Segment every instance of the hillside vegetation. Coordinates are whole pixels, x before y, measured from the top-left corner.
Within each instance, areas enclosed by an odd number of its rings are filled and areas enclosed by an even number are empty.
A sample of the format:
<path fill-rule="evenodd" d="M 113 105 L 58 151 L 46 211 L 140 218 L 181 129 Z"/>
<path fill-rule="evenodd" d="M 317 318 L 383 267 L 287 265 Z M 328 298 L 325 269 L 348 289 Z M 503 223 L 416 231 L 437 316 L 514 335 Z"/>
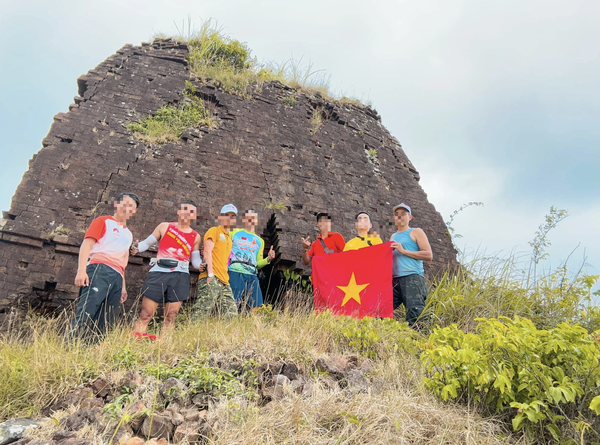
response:
<path fill-rule="evenodd" d="M 69 396 L 78 387 L 92 388 L 87 396 L 100 400 L 103 419 L 78 430 L 77 434 L 103 444 L 144 432 L 136 427 L 134 412 L 147 418 L 164 416 L 171 405 L 183 410 L 191 400 L 203 400 L 196 408 L 204 410 L 199 440 L 214 444 L 253 443 L 337 443 L 341 444 L 390 443 L 578 443 L 600 443 L 600 338 L 598 309 L 591 304 L 591 289 L 597 277 L 585 276 L 559 281 L 560 271 L 537 279 L 530 289 L 510 279 L 510 267 L 505 274 L 475 274 L 473 268 L 434 283 L 428 301 L 429 321 L 420 333 L 399 321 L 337 317 L 327 313 L 315 316 L 308 307 L 281 311 L 266 307 L 255 313 L 230 320 L 213 319 L 194 323 L 183 313 L 173 334 L 157 342 L 139 341 L 129 335 L 130 325 L 126 322 L 96 344 L 69 341 L 64 318 L 48 320 L 31 316 L 26 324 L 3 336 L 0 345 L 0 415 L 3 419 L 44 413 L 54 418 L 34 434 L 45 435 L 66 428 L 82 401 Z M 163 385 L 174 380 L 189 400 L 176 404 Z M 135 370 L 142 380 L 134 387 L 123 389 L 122 378 Z M 288 302 L 306 301 L 311 297 L 297 292 L 287 292 Z M 111 391 L 97 392 L 99 377 Z"/>

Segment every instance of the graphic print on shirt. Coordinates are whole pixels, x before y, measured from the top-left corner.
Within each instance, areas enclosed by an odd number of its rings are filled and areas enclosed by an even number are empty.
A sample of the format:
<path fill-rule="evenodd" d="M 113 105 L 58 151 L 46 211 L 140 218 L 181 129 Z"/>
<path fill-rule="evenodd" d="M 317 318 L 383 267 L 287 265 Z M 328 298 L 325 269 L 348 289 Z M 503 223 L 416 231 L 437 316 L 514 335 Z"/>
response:
<path fill-rule="evenodd" d="M 197 234 L 193 229 L 190 233 L 185 233 L 179 230 L 175 224 L 169 224 L 167 229 L 159 244 L 157 258 L 165 258 L 174 259 L 180 261 L 189 261 L 189 260 Z"/>
<path fill-rule="evenodd" d="M 244 230 L 237 230 L 232 236 L 233 245 L 228 264 L 230 270 L 243 269 L 245 273 L 256 274 L 257 270 L 257 257 L 263 244 L 261 238 L 256 235 Z"/>
<path fill-rule="evenodd" d="M 164 236 L 160 240 L 158 248 L 157 258 L 162 259 L 173 259 L 179 261 L 189 262 L 194 243 L 198 234 L 193 230 L 189 233 L 185 233 L 179 230 L 175 224 L 169 224 Z M 177 268 L 170 269 L 162 268 L 159 266 L 154 266 L 149 272 L 159 271 L 161 272 L 176 271 L 184 271 Z"/>

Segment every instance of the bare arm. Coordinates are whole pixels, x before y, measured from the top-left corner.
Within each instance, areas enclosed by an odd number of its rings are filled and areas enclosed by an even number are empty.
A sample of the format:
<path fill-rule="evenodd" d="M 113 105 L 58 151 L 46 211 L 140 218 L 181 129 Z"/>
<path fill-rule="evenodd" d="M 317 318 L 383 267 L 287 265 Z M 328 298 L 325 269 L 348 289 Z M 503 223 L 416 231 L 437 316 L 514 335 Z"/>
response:
<path fill-rule="evenodd" d="M 145 252 L 162 238 L 168 227 L 168 223 L 160 223 L 155 229 L 149 237 L 141 242 L 137 239 L 131 247 L 130 252 L 131 255 L 135 255 L 139 252 Z"/>
<path fill-rule="evenodd" d="M 433 257 L 432 251 L 427 237 L 424 231 L 419 228 L 415 228 L 411 234 L 415 234 L 415 240 L 420 250 L 416 252 L 405 250 L 401 243 L 396 242 L 392 243 L 391 247 L 396 249 L 400 253 L 414 259 L 418 260 L 431 261 Z"/>
<path fill-rule="evenodd" d="M 79 253 L 78 264 L 78 268 L 75 280 L 75 285 L 81 287 L 89 285 L 89 278 L 86 272 L 87 263 L 92 248 L 96 241 L 94 238 L 86 238 L 81 245 Z"/>
<path fill-rule="evenodd" d="M 125 276 L 123 275 L 122 289 L 120 301 L 121 304 L 125 302 L 126 301 L 128 296 L 127 294 L 126 285 Z"/>

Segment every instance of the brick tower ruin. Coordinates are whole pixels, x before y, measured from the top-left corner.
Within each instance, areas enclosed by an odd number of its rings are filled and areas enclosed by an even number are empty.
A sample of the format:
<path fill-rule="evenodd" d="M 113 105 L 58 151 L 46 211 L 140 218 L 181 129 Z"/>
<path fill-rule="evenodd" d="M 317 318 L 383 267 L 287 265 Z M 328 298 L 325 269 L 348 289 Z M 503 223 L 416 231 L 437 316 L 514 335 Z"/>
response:
<path fill-rule="evenodd" d="M 456 254 L 443 221 L 419 184 L 419 174 L 393 136 L 383 127 L 375 110 L 352 103 L 328 100 L 318 94 L 312 96 L 275 81 L 266 83 L 247 100 L 224 92 L 210 83 L 195 82 L 188 67 L 188 45 L 170 40 L 156 40 L 151 44 L 127 45 L 78 80 L 78 95 L 67 113 L 57 114 L 40 151 L 33 157 L 0 224 L 0 326 L 13 312 L 31 307 L 42 312 L 54 312 L 70 306 L 79 290 L 73 285 L 79 248 L 86 227 L 99 215 L 113 213 L 112 202 L 120 191 L 136 192 L 143 203 L 128 225 L 136 238 L 146 238 L 158 223 L 175 219 L 178 201 L 191 198 L 199 204 L 200 217 L 195 229 L 202 234 L 212 225 L 221 206 L 232 201 L 239 209 L 254 208 L 259 211 L 259 232 L 265 239 L 267 251 L 272 244 L 278 253 L 275 262 L 264 271 L 273 279 L 284 268 L 311 272 L 301 264 L 301 237 L 309 235 L 315 240 L 315 213 L 326 210 L 333 216 L 334 228 L 347 239 L 353 235 L 355 213 L 360 210 L 368 210 L 383 240 L 387 240 L 394 229 L 390 224 L 393 205 L 403 201 L 413 206 L 413 226 L 422 227 L 429 236 L 435 260 L 427 265 L 426 273 L 436 273 L 456 264 Z M 218 130 L 188 128 L 177 142 L 160 145 L 148 145 L 136 139 L 125 126 L 153 113 L 165 104 L 181 102 L 186 79 L 193 81 L 206 106 L 219 122 Z M 131 258 L 127 273 L 128 294 L 138 295 L 152 252 Z M 286 107 L 283 98 L 294 96 L 296 104 Z M 315 114 L 323 120 L 317 129 L 312 119 Z"/>

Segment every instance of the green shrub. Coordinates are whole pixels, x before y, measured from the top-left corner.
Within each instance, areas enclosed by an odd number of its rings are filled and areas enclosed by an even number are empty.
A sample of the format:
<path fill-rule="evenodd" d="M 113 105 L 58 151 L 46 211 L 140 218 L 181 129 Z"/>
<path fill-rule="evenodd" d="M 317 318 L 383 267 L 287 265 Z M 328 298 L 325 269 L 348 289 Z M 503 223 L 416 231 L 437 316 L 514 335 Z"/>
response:
<path fill-rule="evenodd" d="M 600 418 L 592 410 L 600 407 L 600 355 L 599 332 L 592 336 L 581 326 L 562 323 L 548 330 L 540 330 L 529 320 L 516 317 L 512 319 L 501 317 L 497 319 L 481 319 L 476 333 L 465 333 L 453 325 L 435 330 L 430 336 L 421 357 L 425 372 L 425 385 L 444 400 L 457 399 L 477 406 L 485 412 L 485 408 L 511 417 L 514 430 L 525 428 L 532 433 L 544 435 L 544 429 L 557 439 L 561 437 L 577 438 L 583 429 L 587 430 L 586 436 L 590 440 L 594 434 L 592 430 L 600 428 Z M 595 440 L 600 439 L 596 432 Z"/>
<path fill-rule="evenodd" d="M 317 316 L 322 320 L 324 325 L 333 332 L 334 338 L 339 344 L 347 346 L 349 349 L 372 359 L 378 358 L 383 359 L 398 353 L 407 353 L 413 355 L 417 354 L 419 335 L 406 324 L 392 319 L 378 319 L 366 317 L 360 320 L 345 316 L 333 316 L 329 311 Z"/>
<path fill-rule="evenodd" d="M 254 374 L 252 370 L 244 364 L 242 373 L 231 371 L 226 371 L 217 367 L 209 366 L 206 357 L 202 356 L 188 356 L 180 360 L 176 365 L 171 367 L 165 364 L 152 365 L 148 365 L 141 369 L 143 373 L 165 380 L 171 377 L 175 377 L 188 385 L 192 393 L 209 393 L 215 396 L 233 396 L 239 394 L 244 394 L 253 395 L 254 391 L 252 387 Z M 251 383 L 247 389 L 243 382 Z"/>
<path fill-rule="evenodd" d="M 130 124 L 126 127 L 138 136 L 142 140 L 152 143 L 163 143 L 176 141 L 181 135 L 184 130 L 190 127 L 199 127 L 203 126 L 216 127 L 216 121 L 211 117 L 209 112 L 204 106 L 202 100 L 189 97 L 179 104 L 162 106 L 154 115 L 143 118 L 140 122 Z"/>
<path fill-rule="evenodd" d="M 282 99 L 282 101 L 283 103 L 286 108 L 292 108 L 296 105 L 298 101 L 297 100 L 294 96 L 287 96 Z"/>

